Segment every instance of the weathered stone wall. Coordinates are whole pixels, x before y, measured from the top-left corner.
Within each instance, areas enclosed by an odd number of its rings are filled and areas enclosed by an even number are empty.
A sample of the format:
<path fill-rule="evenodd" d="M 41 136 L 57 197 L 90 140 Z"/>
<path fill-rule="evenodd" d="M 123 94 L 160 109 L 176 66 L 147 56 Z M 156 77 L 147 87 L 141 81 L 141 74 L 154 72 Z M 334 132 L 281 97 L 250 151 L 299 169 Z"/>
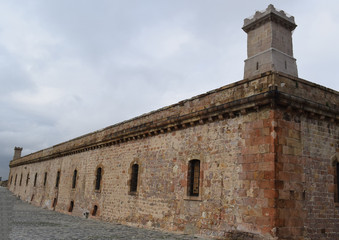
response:
<path fill-rule="evenodd" d="M 339 204 L 335 203 L 334 194 L 334 186 L 335 168 L 330 158 L 339 151 L 339 131 L 338 124 L 332 121 L 328 121 L 302 112 L 287 112 L 280 111 L 278 123 L 279 132 L 278 159 L 277 167 L 278 197 L 278 235 L 283 239 L 300 239 L 307 237 L 306 239 L 337 239 L 339 236 Z"/>
<path fill-rule="evenodd" d="M 55 210 L 68 213 L 70 202 L 74 200 L 74 208 L 71 214 L 82 216 L 87 213 L 90 217 L 132 225 L 161 228 L 166 230 L 201 234 L 235 239 L 239 237 L 246 239 L 314 239 L 319 237 L 338 238 L 338 208 L 334 202 L 334 171 L 330 159 L 338 150 L 338 92 L 287 75 L 268 72 L 262 75 L 241 81 L 142 116 L 14 160 L 10 163 L 9 189 L 23 199 L 36 205 L 53 209 L 53 200 L 57 199 Z M 194 159 L 201 160 L 200 177 L 200 193 L 198 197 L 187 196 L 188 162 Z M 138 189 L 136 194 L 130 194 L 131 166 L 135 163 L 139 163 Z M 102 182 L 100 191 L 95 191 L 96 173 L 98 167 L 102 167 Z M 77 188 L 72 189 L 73 171 L 77 170 Z M 61 171 L 59 188 L 55 188 L 57 171 Z M 95 205 L 99 207 L 96 216 L 91 216 Z M 47 184 L 43 185 L 45 172 L 47 172 Z M 36 172 L 38 177 L 34 188 L 34 180 Z M 28 172 L 29 178 L 26 186 Z"/>
<path fill-rule="evenodd" d="M 253 126 L 251 122 L 253 118 L 263 121 L 269 121 L 270 110 L 265 110 L 230 119 L 217 121 L 143 139 L 85 152 L 52 160 L 17 167 L 11 171 L 11 175 L 23 174 L 23 181 L 21 186 L 15 186 L 11 185 L 10 189 L 27 201 L 52 209 L 53 198 L 58 198 L 56 210 L 67 213 L 71 199 L 76 203 L 72 214 L 79 215 L 93 210 L 93 206 L 97 205 L 100 212 L 97 217 L 110 221 L 142 226 L 162 228 L 172 231 L 179 231 L 217 236 L 223 236 L 226 232 L 239 230 L 247 232 L 260 233 L 264 227 L 264 235 L 272 229 L 271 221 L 266 221 L 262 212 L 268 208 L 268 203 L 265 199 L 265 192 L 256 193 L 254 186 L 244 175 L 248 172 L 253 173 L 242 160 L 242 152 L 255 153 L 260 149 L 247 150 L 245 146 L 250 137 L 247 130 Z M 199 159 L 201 163 L 201 196 L 193 200 L 187 197 L 187 182 L 188 160 Z M 130 167 L 132 162 L 138 162 L 140 167 L 139 183 L 137 195 L 128 195 L 129 189 Z M 96 169 L 99 165 L 103 168 L 103 187 L 99 193 L 94 190 Z M 76 190 L 71 189 L 73 170 L 77 168 L 78 176 Z M 58 191 L 55 187 L 56 176 L 58 170 L 62 171 Z M 273 171 L 272 164 L 268 162 L 261 165 L 268 171 Z M 269 150 L 268 143 L 259 150 L 265 155 Z M 43 187 L 44 172 L 48 172 L 47 185 Z M 35 172 L 38 174 L 37 186 L 33 188 Z M 263 130 L 263 135 L 270 137 L 269 128 Z M 26 188 L 26 174 L 30 172 L 30 180 Z M 258 228 L 257 223 L 265 224 Z"/>

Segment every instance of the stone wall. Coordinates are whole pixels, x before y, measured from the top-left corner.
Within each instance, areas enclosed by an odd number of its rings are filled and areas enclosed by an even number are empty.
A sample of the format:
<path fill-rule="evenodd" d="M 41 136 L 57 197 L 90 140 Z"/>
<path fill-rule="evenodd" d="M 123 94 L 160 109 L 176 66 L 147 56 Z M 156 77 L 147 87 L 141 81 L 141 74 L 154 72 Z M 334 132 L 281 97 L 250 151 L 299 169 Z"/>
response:
<path fill-rule="evenodd" d="M 261 75 L 235 83 L 179 103 L 52 147 L 14 160 L 10 164 L 9 189 L 21 198 L 33 204 L 66 213 L 132 225 L 232 239 L 239 237 L 246 239 L 311 239 L 322 237 L 333 239 L 338 236 L 338 207 L 334 202 L 334 170 L 330 159 L 338 150 L 338 92 L 314 84 L 301 79 L 282 74 L 268 72 Z M 188 171 L 189 161 L 194 159 L 200 160 L 199 196 L 188 196 Z M 132 165 L 136 163 L 139 167 L 137 192 L 130 193 Z M 102 168 L 101 188 L 95 191 L 97 167 Z M 74 170 L 77 170 L 76 188 L 72 188 Z M 58 170 L 60 173 L 60 185 L 55 187 Z M 47 180 L 44 187 L 44 174 L 47 173 Z M 70 212 L 71 200 L 75 208 Z M 96 205 L 97 213 L 92 216 Z"/>

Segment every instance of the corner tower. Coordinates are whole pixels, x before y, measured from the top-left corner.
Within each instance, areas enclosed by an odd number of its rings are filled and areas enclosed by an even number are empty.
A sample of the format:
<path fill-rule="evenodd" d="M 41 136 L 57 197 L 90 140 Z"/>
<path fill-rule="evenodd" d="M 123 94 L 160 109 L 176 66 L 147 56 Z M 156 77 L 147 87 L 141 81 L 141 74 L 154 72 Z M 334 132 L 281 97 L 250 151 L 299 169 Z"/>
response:
<path fill-rule="evenodd" d="M 287 14 L 284 11 L 275 9 L 273 5 L 269 5 L 267 9 L 261 12 L 257 11 L 253 17 L 245 19 L 243 29 L 248 35 L 247 42 L 247 58 L 245 61 L 244 78 L 248 78 L 267 71 L 281 72 L 298 77 L 296 60 L 293 56 L 292 37 L 292 32 L 297 26 L 294 21 L 294 17 Z"/>

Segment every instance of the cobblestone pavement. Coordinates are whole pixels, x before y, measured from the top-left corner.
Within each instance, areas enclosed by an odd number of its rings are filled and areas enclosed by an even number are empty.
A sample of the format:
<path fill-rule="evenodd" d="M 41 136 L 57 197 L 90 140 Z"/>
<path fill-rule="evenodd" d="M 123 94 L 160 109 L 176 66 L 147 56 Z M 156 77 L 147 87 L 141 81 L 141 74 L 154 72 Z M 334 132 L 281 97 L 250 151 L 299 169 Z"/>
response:
<path fill-rule="evenodd" d="M 70 240 L 81 239 L 89 240 L 100 239 L 140 239 L 144 240 L 167 239 L 183 240 L 196 239 L 203 240 L 203 238 L 192 236 L 175 234 L 137 228 L 121 225 L 82 218 L 63 214 L 49 210 L 43 209 L 29 204 L 20 200 L 16 197 L 6 188 L 0 187 L 0 239 L 24 240 L 29 239 L 39 240 L 60 239 Z"/>

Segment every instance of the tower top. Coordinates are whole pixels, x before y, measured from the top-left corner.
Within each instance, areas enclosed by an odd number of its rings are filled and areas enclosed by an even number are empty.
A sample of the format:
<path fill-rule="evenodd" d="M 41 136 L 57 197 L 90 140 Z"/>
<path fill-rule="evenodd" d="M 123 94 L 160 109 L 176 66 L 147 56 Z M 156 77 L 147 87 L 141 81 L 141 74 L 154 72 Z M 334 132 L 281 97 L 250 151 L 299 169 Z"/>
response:
<path fill-rule="evenodd" d="M 274 5 L 270 4 L 264 11 L 256 11 L 255 15 L 251 17 L 244 19 L 244 25 L 242 29 L 247 33 L 251 30 L 269 21 L 274 21 L 283 25 L 292 32 L 297 26 L 294 21 L 294 17 L 281 10 L 275 8 Z"/>
<path fill-rule="evenodd" d="M 247 58 L 245 61 L 245 65 L 244 78 L 248 78 L 259 74 L 268 71 L 282 72 L 294 76 L 298 76 L 296 60 L 293 56 L 292 36 L 292 32 L 296 27 L 294 17 L 287 14 L 284 11 L 276 9 L 271 3 L 265 11 L 257 11 L 252 17 L 244 19 L 244 25 L 242 29 L 248 34 L 247 47 Z"/>

